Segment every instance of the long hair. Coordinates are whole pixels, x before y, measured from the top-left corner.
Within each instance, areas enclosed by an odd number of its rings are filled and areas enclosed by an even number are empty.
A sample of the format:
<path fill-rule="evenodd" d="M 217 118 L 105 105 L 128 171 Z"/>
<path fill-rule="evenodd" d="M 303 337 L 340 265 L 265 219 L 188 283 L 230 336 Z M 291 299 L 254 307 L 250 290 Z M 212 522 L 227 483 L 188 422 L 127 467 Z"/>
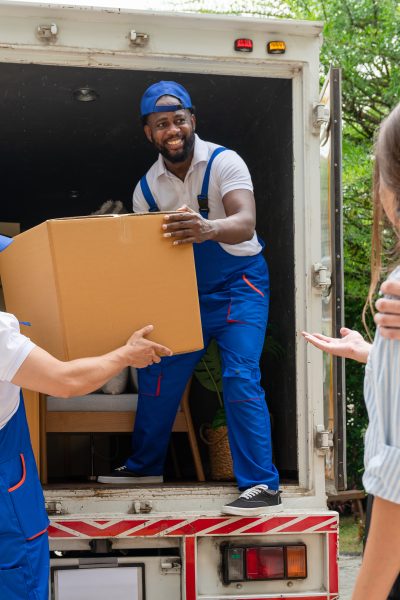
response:
<path fill-rule="evenodd" d="M 371 242 L 371 280 L 367 299 L 364 306 L 362 318 L 369 337 L 371 337 L 366 321 L 366 312 L 368 308 L 374 313 L 373 304 L 373 297 L 376 291 L 380 278 L 382 267 L 382 233 L 385 216 L 379 193 L 379 187 L 380 179 L 394 194 L 395 212 L 400 215 L 400 104 L 398 104 L 381 124 L 375 143 L 375 161 L 373 179 L 373 220 Z"/>

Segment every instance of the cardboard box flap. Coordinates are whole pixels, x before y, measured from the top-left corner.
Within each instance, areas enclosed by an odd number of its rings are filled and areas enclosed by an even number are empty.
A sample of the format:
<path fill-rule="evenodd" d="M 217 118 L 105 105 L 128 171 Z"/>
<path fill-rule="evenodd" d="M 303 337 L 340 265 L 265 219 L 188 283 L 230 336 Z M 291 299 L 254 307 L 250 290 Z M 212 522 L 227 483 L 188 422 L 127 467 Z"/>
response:
<path fill-rule="evenodd" d="M 21 332 L 32 338 L 35 343 L 43 347 L 55 356 L 62 357 L 66 355 L 66 348 L 64 344 L 63 323 L 57 298 L 56 283 L 53 261 L 47 231 L 46 222 L 36 227 L 15 237 L 12 244 L 0 254 L 0 269 L 6 309 L 17 317 L 20 322 L 29 322 L 31 326 L 21 325 Z M 45 293 L 39 292 L 45 289 Z M 48 331 L 53 332 L 49 336 Z"/>

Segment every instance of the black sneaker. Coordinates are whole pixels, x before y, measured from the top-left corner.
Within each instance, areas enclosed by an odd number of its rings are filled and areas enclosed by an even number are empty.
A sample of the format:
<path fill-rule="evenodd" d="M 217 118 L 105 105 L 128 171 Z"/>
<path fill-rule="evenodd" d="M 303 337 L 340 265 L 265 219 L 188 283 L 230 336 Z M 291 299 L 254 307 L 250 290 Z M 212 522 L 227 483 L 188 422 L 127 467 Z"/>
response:
<path fill-rule="evenodd" d="M 261 484 L 245 490 L 238 499 L 222 507 L 222 513 L 231 515 L 246 516 L 261 515 L 267 513 L 279 512 L 283 509 L 279 491 L 270 490 L 267 485 Z"/>
<path fill-rule="evenodd" d="M 141 476 L 129 471 L 127 467 L 124 465 L 113 470 L 110 474 L 103 476 L 98 476 L 96 480 L 100 483 L 117 484 L 140 484 L 163 483 L 163 476 L 151 475 L 153 476 Z"/>

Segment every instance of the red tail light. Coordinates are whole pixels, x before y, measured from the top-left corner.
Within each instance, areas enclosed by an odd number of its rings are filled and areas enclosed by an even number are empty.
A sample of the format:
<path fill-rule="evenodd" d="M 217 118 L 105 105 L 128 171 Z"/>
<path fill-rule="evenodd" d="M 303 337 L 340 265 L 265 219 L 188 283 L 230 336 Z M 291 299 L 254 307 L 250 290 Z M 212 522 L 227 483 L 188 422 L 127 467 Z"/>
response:
<path fill-rule="evenodd" d="M 225 584 L 233 582 L 243 581 L 266 580 L 303 579 L 307 577 L 307 561 L 306 546 L 301 544 L 266 546 L 232 546 L 227 544 L 222 547 L 223 578 Z"/>
<path fill-rule="evenodd" d="M 240 38 L 235 40 L 234 44 L 234 48 L 236 51 L 247 52 L 252 52 L 253 50 L 253 43 L 251 39 L 244 38 Z"/>
<path fill-rule="evenodd" d="M 255 547 L 246 549 L 246 569 L 247 579 L 253 580 L 262 579 L 282 579 L 285 577 L 284 558 L 284 553 L 282 545 L 281 547 Z"/>

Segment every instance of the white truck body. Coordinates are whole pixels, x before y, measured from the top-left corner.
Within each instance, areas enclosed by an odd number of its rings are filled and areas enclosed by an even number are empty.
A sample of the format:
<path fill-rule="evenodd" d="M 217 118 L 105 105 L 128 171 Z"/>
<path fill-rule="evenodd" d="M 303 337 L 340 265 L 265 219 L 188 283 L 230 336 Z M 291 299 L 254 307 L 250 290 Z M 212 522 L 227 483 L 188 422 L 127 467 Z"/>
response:
<path fill-rule="evenodd" d="M 113 9 L 0 2 L 0 78 L 2 94 L 23 97 L 25 70 L 37 66 L 43 74 L 45 68 L 94 70 L 151 74 L 149 82 L 138 81 L 139 95 L 154 78 L 165 79 L 164 72 L 182 78 L 189 74 L 193 81 L 221 81 L 250 78 L 253 84 L 285 81 L 290 86 L 291 110 L 280 118 L 290 124 L 289 166 L 292 194 L 292 244 L 293 304 L 293 353 L 296 477 L 282 485 L 284 510 L 281 514 L 249 518 L 220 516 L 220 506 L 238 495 L 234 485 L 180 483 L 136 488 L 113 488 L 96 485 L 49 485 L 44 488 L 52 523 L 49 531 L 52 554 L 52 597 L 61 600 L 68 598 L 108 598 L 101 575 L 107 566 L 114 597 L 138 600 L 215 600 L 219 599 L 250 600 L 289 598 L 332 600 L 338 597 L 337 542 L 337 514 L 326 510 L 325 461 L 328 435 L 316 435 L 326 429 L 324 410 L 323 356 L 306 346 L 298 331 L 320 331 L 323 315 L 320 290 L 313 286 L 313 265 L 323 262 L 321 224 L 319 129 L 315 122 L 315 107 L 319 102 L 319 55 L 322 23 Z M 285 579 L 223 583 L 221 549 L 226 544 L 240 545 L 306 544 L 307 550 L 307 578 Z M 85 568 L 90 590 L 81 596 L 71 594 L 72 584 L 62 574 L 67 567 Z M 229 114 L 230 96 L 222 108 L 210 96 L 210 89 L 206 92 L 222 122 L 221 132 L 234 129 L 236 109 Z M 243 53 L 233 50 L 236 38 L 250 38 L 254 44 L 253 53 Z M 285 54 L 267 54 L 266 44 L 277 39 L 286 42 Z M 117 565 L 132 564 L 133 582 L 123 584 Z M 18 86 L 4 75 L 13 67 L 22 69 Z M 17 220 L 1 202 L 0 221 Z M 254 143 L 253 129 L 246 140 L 245 125 L 240 134 L 243 147 Z M 263 117 L 259 105 L 248 110 L 266 121 L 274 117 L 267 111 Z M 205 99 L 193 98 L 200 112 L 199 123 Z M 262 222 L 263 205 L 257 205 L 258 219 Z M 282 435 L 276 443 L 283 446 L 289 442 Z M 245 106 L 250 100 L 244 92 L 240 100 Z M 271 262 L 279 262 L 278 246 Z M 29 135 L 30 123 L 25 121 L 22 126 Z M 38 153 L 42 152 L 42 140 L 37 140 Z M 250 170 L 267 168 L 255 163 Z M 132 103 L 132 120 L 138 108 Z M 0 145 L 0 156 L 5 154 L 5 145 Z M 286 269 L 288 260 L 282 259 L 282 270 Z M 135 172 L 132 189 L 138 178 Z"/>

